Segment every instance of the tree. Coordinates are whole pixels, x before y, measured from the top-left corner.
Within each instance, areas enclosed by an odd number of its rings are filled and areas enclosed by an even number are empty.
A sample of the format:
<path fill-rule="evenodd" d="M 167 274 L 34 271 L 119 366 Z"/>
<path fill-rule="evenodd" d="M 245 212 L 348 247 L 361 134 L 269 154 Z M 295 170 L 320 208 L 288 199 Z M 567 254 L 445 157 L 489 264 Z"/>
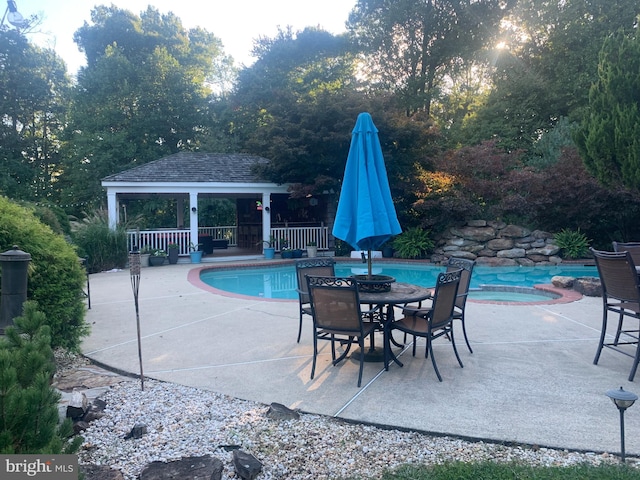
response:
<path fill-rule="evenodd" d="M 623 185 L 640 192 L 640 75 L 640 36 L 637 32 L 629 34 L 622 30 L 605 40 L 600 55 L 597 82 L 593 84 L 589 92 L 589 109 L 576 134 L 576 142 L 586 166 L 603 184 L 610 186 Z"/>
<path fill-rule="evenodd" d="M 87 57 L 87 66 L 81 70 L 73 96 L 64 166 L 58 185 L 63 204 L 75 204 L 74 214 L 94 208 L 104 201 L 99 179 L 111 174 L 183 150 L 196 150 L 212 128 L 209 104 L 212 92 L 207 83 L 226 61 L 219 38 L 201 29 L 184 30 L 179 19 L 172 14 L 162 15 L 151 6 L 138 17 L 130 12 L 113 7 L 99 6 L 92 11 L 93 25 L 86 24 L 76 32 L 74 38 Z"/>
<path fill-rule="evenodd" d="M 74 434 L 70 419 L 59 425 L 58 403 L 60 395 L 51 385 L 51 379 L 55 370 L 50 334 L 45 315 L 39 310 L 36 302 L 28 301 L 24 303 L 23 315 L 14 319 L 15 326 L 6 328 L 6 338 L 0 338 L 0 452 L 4 454 L 49 454 L 72 453 L 78 450 L 82 442 L 82 438 L 76 437 L 71 443 L 66 440 Z"/>
<path fill-rule="evenodd" d="M 3 120 L 0 124 L 0 192 L 13 198 L 41 202 L 50 202 L 51 186 L 58 170 L 60 139 L 64 126 L 70 83 L 64 64 L 53 51 L 33 46 L 19 31 L 0 29 L 0 89 L 4 94 L 0 96 L 0 114 Z"/>
<path fill-rule="evenodd" d="M 598 52 L 606 38 L 620 28 L 633 28 L 638 12 L 637 3 L 629 0 L 612 1 L 608 0 L 520 0 L 505 20 L 500 39 L 502 48 L 495 51 L 494 59 L 495 71 L 492 90 L 483 107 L 467 120 L 467 129 L 461 134 L 471 143 L 497 138 L 506 150 L 524 149 L 528 150 L 563 118 L 573 122 L 580 121 L 588 102 L 589 87 L 597 78 Z"/>
<path fill-rule="evenodd" d="M 461 59 L 472 58 L 475 53 L 493 40 L 498 34 L 500 21 L 515 1 L 483 0 L 470 1 L 462 0 L 358 0 L 349 18 L 349 29 L 364 53 L 364 61 L 374 83 L 381 89 L 398 93 L 402 99 L 402 104 L 408 115 L 421 111 L 431 114 L 431 104 L 442 84 L 443 75 Z"/>

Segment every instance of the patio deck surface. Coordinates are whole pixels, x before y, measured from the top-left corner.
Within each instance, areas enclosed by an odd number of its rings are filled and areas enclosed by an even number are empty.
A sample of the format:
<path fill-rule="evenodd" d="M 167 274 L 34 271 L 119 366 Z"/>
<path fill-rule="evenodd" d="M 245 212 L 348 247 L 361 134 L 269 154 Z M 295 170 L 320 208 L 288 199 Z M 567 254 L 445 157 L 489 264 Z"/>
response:
<path fill-rule="evenodd" d="M 467 329 L 475 353 L 467 351 L 458 323 L 456 342 L 465 368 L 458 366 L 450 344 L 443 338 L 434 346 L 443 383 L 438 381 L 430 361 L 424 359 L 424 343 L 419 343 L 417 357 L 411 357 L 411 347 L 402 353 L 403 369 L 394 364 L 386 372 L 380 363 L 365 363 L 362 388 L 356 388 L 358 363 L 350 359 L 333 367 L 328 342 L 322 342 L 314 381 L 309 378 L 312 359 L 311 319 L 306 318 L 301 342 L 297 344 L 298 301 L 249 300 L 215 293 L 198 282 L 198 272 L 209 265 L 177 264 L 142 269 L 139 290 L 139 310 L 144 376 L 269 404 L 275 402 L 303 411 L 388 426 L 502 442 L 512 442 L 576 450 L 620 452 L 619 413 L 605 392 L 618 387 L 640 394 L 638 384 L 627 381 L 632 358 L 604 349 L 598 366 L 592 364 L 599 336 L 602 299 L 586 297 L 571 303 L 547 305 L 504 305 L 467 302 Z M 129 270 L 91 274 L 91 308 L 86 316 L 93 332 L 83 341 L 82 350 L 88 358 L 119 371 L 139 373 L 135 309 Z M 640 456 L 640 403 L 629 408 L 625 417 L 627 456 Z"/>

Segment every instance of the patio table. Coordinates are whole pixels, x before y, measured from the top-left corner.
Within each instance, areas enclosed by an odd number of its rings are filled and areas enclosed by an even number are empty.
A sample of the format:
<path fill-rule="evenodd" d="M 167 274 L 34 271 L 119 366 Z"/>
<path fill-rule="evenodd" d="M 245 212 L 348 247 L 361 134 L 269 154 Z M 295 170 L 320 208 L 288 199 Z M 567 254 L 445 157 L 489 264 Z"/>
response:
<path fill-rule="evenodd" d="M 399 346 L 391 337 L 388 326 L 394 321 L 394 306 L 396 305 L 417 302 L 432 298 L 433 288 L 419 286 L 407 283 L 397 282 L 393 282 L 389 291 L 385 292 L 359 292 L 359 299 L 362 304 L 377 305 L 386 310 L 383 316 L 383 350 L 382 355 L 373 347 L 364 353 L 365 357 L 365 361 L 384 361 L 385 370 L 388 370 L 389 360 L 393 361 L 402 367 L 403 365 L 395 355 L 391 349 L 391 342 Z M 363 354 L 360 352 L 354 352 L 354 354 Z"/>

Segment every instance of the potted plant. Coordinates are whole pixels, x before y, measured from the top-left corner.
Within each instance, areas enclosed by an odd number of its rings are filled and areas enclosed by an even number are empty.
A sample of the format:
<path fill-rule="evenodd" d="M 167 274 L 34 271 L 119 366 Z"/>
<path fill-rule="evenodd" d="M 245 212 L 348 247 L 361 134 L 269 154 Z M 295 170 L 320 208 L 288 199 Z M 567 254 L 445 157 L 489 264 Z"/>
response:
<path fill-rule="evenodd" d="M 389 240 L 383 244 L 381 248 L 383 258 L 393 258 L 394 255 L 393 240 Z"/>
<path fill-rule="evenodd" d="M 258 245 L 262 244 L 266 246 L 263 247 L 263 251 L 265 258 L 266 259 L 274 259 L 275 257 L 275 238 L 271 235 L 269 240 L 263 240 L 262 242 L 258 242 Z"/>
<path fill-rule="evenodd" d="M 309 258 L 316 257 L 317 255 L 317 242 L 313 241 L 311 241 L 306 244 L 307 255 Z"/>
<path fill-rule="evenodd" d="M 292 249 L 288 247 L 288 241 L 284 238 L 280 240 L 280 244 L 281 248 L 280 249 L 281 257 L 284 259 L 289 259 L 293 258 L 294 253 Z"/>
<path fill-rule="evenodd" d="M 152 266 L 159 266 L 163 265 L 167 257 L 167 253 L 163 250 L 161 249 L 157 249 L 152 251 L 149 258 L 149 265 Z"/>
<path fill-rule="evenodd" d="M 140 254 L 140 263 L 141 267 L 149 267 L 150 265 L 150 261 L 149 261 L 151 254 L 153 250 L 148 246 L 145 245 L 139 250 Z"/>
<path fill-rule="evenodd" d="M 168 258 L 169 264 L 177 264 L 179 256 L 180 247 L 178 244 L 174 243 L 170 243 L 168 246 Z"/>
<path fill-rule="evenodd" d="M 191 263 L 201 263 L 202 257 L 203 252 L 199 249 L 201 245 L 202 244 L 195 244 L 191 241 L 189 246 L 190 250 L 190 255 Z"/>

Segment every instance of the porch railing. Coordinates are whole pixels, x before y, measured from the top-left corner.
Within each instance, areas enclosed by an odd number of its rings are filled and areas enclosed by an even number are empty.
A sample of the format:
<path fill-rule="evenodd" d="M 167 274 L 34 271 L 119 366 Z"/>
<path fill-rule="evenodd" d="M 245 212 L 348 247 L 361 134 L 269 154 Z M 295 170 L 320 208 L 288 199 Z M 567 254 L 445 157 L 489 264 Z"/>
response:
<path fill-rule="evenodd" d="M 190 231 L 186 229 L 158 229 L 156 230 L 131 230 L 127 232 L 128 250 L 132 251 L 135 247 L 141 249 L 145 246 L 155 250 L 160 249 L 167 251 L 169 243 L 179 245 L 179 255 L 189 255 Z M 316 242 L 319 251 L 329 250 L 329 230 L 325 225 L 318 227 L 275 227 L 271 229 L 271 234 L 276 240 L 276 248 L 279 252 L 286 243 L 290 249 L 305 249 L 309 242 Z M 199 235 L 209 235 L 215 240 L 227 239 L 230 247 L 237 246 L 237 226 L 219 226 L 217 227 L 199 227 Z"/>

